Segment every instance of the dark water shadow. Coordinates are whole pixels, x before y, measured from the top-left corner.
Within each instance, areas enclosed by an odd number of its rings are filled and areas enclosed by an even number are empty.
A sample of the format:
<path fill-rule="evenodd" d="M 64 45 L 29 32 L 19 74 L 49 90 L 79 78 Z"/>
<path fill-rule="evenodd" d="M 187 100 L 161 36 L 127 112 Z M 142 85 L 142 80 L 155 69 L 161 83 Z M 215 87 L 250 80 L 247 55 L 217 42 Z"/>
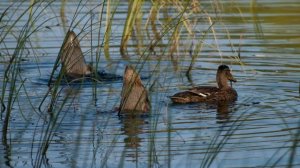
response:
<path fill-rule="evenodd" d="M 113 82 L 114 83 L 121 83 L 122 81 L 122 77 L 113 79 L 109 78 L 107 78 L 100 80 L 95 79 L 97 78 L 89 77 L 84 77 L 75 79 L 73 78 L 66 78 L 68 77 L 64 78 L 60 81 L 59 85 L 64 86 L 76 86 L 80 85 L 85 86 L 93 86 L 96 84 L 109 84 Z M 48 77 L 39 78 L 35 80 L 32 81 L 33 84 L 40 85 L 48 86 L 48 81 L 49 83 L 50 76 L 46 76 Z M 55 78 L 50 82 L 50 86 L 55 84 L 57 78 Z"/>
<path fill-rule="evenodd" d="M 111 73 L 108 73 L 103 70 L 104 71 L 99 71 L 95 74 L 83 76 L 72 76 L 64 75 L 62 78 L 62 79 L 59 84 L 62 85 L 78 84 L 91 85 L 97 83 L 105 83 L 118 82 L 122 82 L 123 77 L 119 75 Z M 56 83 L 57 79 L 58 81 L 57 77 L 53 79 L 50 79 L 50 76 L 47 81 L 47 84 L 49 85 Z M 49 81 L 50 80 L 52 81 Z"/>

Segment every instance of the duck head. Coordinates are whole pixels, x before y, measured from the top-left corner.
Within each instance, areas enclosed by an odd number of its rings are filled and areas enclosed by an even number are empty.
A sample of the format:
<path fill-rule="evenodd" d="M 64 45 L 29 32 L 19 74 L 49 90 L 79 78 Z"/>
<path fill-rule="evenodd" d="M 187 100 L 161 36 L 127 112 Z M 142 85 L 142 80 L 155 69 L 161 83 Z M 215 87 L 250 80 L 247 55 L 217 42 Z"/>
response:
<path fill-rule="evenodd" d="M 218 68 L 217 74 L 216 77 L 217 82 L 219 89 L 227 89 L 231 87 L 228 85 L 228 81 L 237 82 L 237 81 L 233 76 L 231 73 L 231 71 L 227 65 L 220 65 Z"/>

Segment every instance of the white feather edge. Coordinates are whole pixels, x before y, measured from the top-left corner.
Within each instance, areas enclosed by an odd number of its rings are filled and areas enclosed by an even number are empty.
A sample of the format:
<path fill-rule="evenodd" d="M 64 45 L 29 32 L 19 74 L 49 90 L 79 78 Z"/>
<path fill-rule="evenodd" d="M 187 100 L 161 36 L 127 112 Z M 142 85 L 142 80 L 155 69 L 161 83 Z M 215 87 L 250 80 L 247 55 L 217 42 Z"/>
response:
<path fill-rule="evenodd" d="M 202 92 L 198 93 L 193 91 L 188 91 L 199 96 L 203 97 L 207 98 L 206 97 L 210 95 L 209 93 L 200 93 Z"/>

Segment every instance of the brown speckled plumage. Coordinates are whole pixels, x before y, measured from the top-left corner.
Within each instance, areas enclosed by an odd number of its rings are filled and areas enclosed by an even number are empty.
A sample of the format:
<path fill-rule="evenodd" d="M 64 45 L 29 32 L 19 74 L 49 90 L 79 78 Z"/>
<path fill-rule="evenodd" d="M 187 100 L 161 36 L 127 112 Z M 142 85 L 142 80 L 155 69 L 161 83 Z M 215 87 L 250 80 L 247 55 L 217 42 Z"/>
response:
<path fill-rule="evenodd" d="M 125 69 L 123 80 L 123 85 L 121 95 L 121 103 L 119 109 L 120 112 L 134 111 L 137 112 L 148 112 L 150 109 L 150 105 L 148 97 L 148 93 L 141 81 L 139 74 L 135 71 L 133 67 L 129 66 L 128 65 Z"/>
<path fill-rule="evenodd" d="M 176 103 L 185 103 L 206 102 L 211 102 L 230 101 L 234 101 L 236 100 L 238 96 L 236 91 L 228 85 L 228 80 L 231 81 L 236 82 L 236 81 L 232 75 L 228 66 L 226 65 L 220 65 L 217 72 L 216 78 L 218 86 L 219 87 L 203 86 L 195 87 L 183 92 L 177 93 L 170 97 L 173 102 Z"/>
<path fill-rule="evenodd" d="M 63 46 L 61 56 L 61 61 L 66 75 L 76 78 L 91 74 L 92 72 L 92 68 L 91 66 L 86 64 L 80 45 L 76 35 L 73 31 L 68 31 L 67 35 L 66 36 L 67 39 Z"/>

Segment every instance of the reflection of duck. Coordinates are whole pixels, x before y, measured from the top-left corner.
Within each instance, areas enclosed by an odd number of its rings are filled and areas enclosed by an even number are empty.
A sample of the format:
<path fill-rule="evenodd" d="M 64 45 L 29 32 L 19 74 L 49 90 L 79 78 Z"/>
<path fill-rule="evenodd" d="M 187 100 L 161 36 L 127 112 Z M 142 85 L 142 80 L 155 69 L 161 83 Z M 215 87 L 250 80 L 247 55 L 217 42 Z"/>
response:
<path fill-rule="evenodd" d="M 148 112 L 150 109 L 150 105 L 148 97 L 148 93 L 143 84 L 139 75 L 135 70 L 134 68 L 130 66 L 126 66 L 123 79 L 123 85 L 121 95 L 121 101 L 119 109 L 120 112 L 126 111 L 139 112 Z"/>
<path fill-rule="evenodd" d="M 97 72 L 97 75 L 95 75 L 95 72 L 91 65 L 86 64 L 78 39 L 76 35 L 73 31 L 68 31 L 66 38 L 67 39 L 64 44 L 62 48 L 62 52 L 60 58 L 63 66 L 63 70 L 68 78 L 73 79 L 75 79 L 85 77 L 99 77 L 96 79 L 101 80 L 113 80 L 119 79 L 117 80 L 123 79 L 119 76 L 114 74 L 110 74 L 103 72 Z"/>
<path fill-rule="evenodd" d="M 143 133 L 143 132 L 142 128 L 145 123 L 144 119 L 143 118 L 138 116 L 129 115 L 122 118 L 123 128 L 124 134 L 128 137 L 124 138 L 125 146 L 131 148 L 138 148 L 142 139 L 138 136 Z"/>
<path fill-rule="evenodd" d="M 234 104 L 229 103 L 231 102 L 221 101 L 223 102 L 218 102 L 217 105 L 217 113 L 216 115 L 217 123 L 226 123 L 230 118 L 230 113 L 232 110 L 230 107 Z"/>
<path fill-rule="evenodd" d="M 218 86 L 219 87 L 203 86 L 192 88 L 187 91 L 181 92 L 174 95 L 170 97 L 173 102 L 176 103 L 184 103 L 203 102 L 212 102 L 229 101 L 233 101 L 237 99 L 237 93 L 233 88 L 228 85 L 227 80 L 231 81 L 236 82 L 236 80 L 232 75 L 228 66 L 226 65 L 220 65 L 217 71 L 216 78 Z"/>

